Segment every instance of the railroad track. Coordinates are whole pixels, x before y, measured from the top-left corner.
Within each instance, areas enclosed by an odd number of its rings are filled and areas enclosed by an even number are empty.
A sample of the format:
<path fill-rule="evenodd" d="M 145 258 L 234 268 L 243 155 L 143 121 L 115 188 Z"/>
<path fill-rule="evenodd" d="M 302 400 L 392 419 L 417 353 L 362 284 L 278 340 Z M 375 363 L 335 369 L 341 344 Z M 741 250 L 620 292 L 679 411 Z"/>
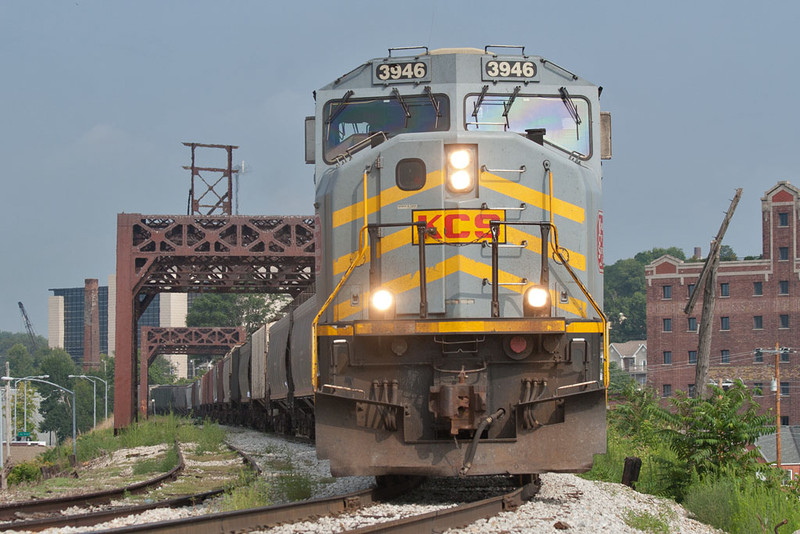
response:
<path fill-rule="evenodd" d="M 166 521 L 121 527 L 96 532 L 174 534 L 237 533 L 270 528 L 282 524 L 296 522 L 306 519 L 347 513 L 374 504 L 396 498 L 408 492 L 418 485 L 420 481 L 416 479 L 407 479 L 387 487 L 370 489 L 339 496 L 282 505 L 257 508 L 239 511 L 210 514 Z M 409 533 L 430 532 L 440 532 L 449 528 L 462 527 L 483 518 L 491 517 L 505 511 L 513 510 L 536 493 L 539 487 L 538 483 L 529 483 L 505 494 L 436 511 L 379 523 L 349 531 L 354 533 L 383 532 Z"/>
<path fill-rule="evenodd" d="M 0 532 L 8 530 L 23 531 L 41 531 L 49 528 L 90 526 L 106 522 L 121 517 L 132 515 L 159 508 L 173 508 L 196 505 L 208 499 L 222 494 L 225 490 L 221 488 L 205 492 L 140 505 L 122 506 L 104 510 L 98 510 L 81 514 L 62 515 L 60 511 L 72 507 L 87 507 L 107 504 L 113 500 L 122 498 L 127 495 L 141 494 L 151 490 L 169 481 L 176 480 L 185 467 L 185 462 L 182 452 L 178 446 L 179 464 L 166 473 L 145 481 L 119 488 L 77 495 L 4 504 L 0 508 L 0 520 L 13 521 L 0 526 Z M 227 445 L 242 457 L 244 461 L 255 473 L 260 474 L 261 469 L 249 455 L 235 447 Z M 40 516 L 33 519 L 12 520 L 33 516 Z M 40 517 L 46 514 L 54 514 L 49 517 Z"/>

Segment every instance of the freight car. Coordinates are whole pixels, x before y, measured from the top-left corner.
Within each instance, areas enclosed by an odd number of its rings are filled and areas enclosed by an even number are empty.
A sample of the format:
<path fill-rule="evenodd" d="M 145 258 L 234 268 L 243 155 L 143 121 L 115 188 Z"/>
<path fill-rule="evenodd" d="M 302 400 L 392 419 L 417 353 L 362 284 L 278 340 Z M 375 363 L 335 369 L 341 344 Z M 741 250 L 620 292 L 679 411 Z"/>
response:
<path fill-rule="evenodd" d="M 391 49 L 388 56 L 367 61 L 315 92 L 316 113 L 306 120 L 306 162 L 315 164 L 316 208 L 320 223 L 322 267 L 316 278 L 316 294 L 278 322 L 252 335 L 249 352 L 249 399 L 225 391 L 237 365 L 224 359 L 196 385 L 199 413 L 262 422 L 267 427 L 316 435 L 318 456 L 329 459 L 333 475 L 433 475 L 532 474 L 547 471 L 583 471 L 591 467 L 593 455 L 606 451 L 605 411 L 607 324 L 602 311 L 603 271 L 601 185 L 601 160 L 610 157 L 610 115 L 599 110 L 601 88 L 547 59 L 525 53 L 522 47 L 488 47 L 480 49 Z"/>

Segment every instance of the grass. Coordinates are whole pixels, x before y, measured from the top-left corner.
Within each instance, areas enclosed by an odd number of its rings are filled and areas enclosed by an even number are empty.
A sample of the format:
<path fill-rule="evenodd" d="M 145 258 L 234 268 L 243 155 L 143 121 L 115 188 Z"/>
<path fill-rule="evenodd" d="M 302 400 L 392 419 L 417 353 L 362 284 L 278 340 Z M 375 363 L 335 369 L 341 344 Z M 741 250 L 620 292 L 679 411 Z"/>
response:
<path fill-rule="evenodd" d="M 655 515 L 645 511 L 637 512 L 628 509 L 623 515 L 624 522 L 627 526 L 652 534 L 669 534 L 670 530 L 668 521 L 662 514 Z"/>
<path fill-rule="evenodd" d="M 800 528 L 800 484 L 796 486 L 781 485 L 774 476 L 772 467 L 764 465 L 765 480 L 761 480 L 750 472 L 736 472 L 732 470 L 724 470 L 714 475 L 703 477 L 683 475 L 688 484 L 683 490 L 684 498 L 681 505 L 697 520 L 733 534 L 749 534 L 755 532 L 772 532 L 777 524 L 786 519 L 788 524 L 780 528 L 780 532 L 793 532 Z M 637 491 L 671 498 L 670 485 L 676 475 L 666 466 L 675 461 L 675 455 L 664 443 L 655 442 L 648 446 L 640 439 L 619 436 L 613 426 L 609 424 L 607 454 L 597 455 L 592 470 L 580 476 L 588 479 L 619 483 L 622 478 L 625 457 L 636 456 L 643 460 L 639 480 L 634 486 Z M 669 519 L 664 513 L 652 514 L 641 514 L 629 511 L 624 517 L 626 524 L 643 531 L 657 533 L 670 531 L 662 529 L 662 522 Z"/>
<path fill-rule="evenodd" d="M 137 461 L 133 467 L 133 475 L 141 475 L 155 473 L 164 473 L 168 472 L 177 466 L 179 462 L 178 446 L 176 442 L 172 447 L 169 448 L 164 456 L 159 458 L 150 458 Z"/>

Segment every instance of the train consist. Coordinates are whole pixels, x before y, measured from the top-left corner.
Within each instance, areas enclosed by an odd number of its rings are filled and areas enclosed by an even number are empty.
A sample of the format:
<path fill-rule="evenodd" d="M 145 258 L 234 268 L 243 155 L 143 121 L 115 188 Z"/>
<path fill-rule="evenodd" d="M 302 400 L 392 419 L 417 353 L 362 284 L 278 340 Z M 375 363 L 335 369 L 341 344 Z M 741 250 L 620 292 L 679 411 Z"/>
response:
<path fill-rule="evenodd" d="M 610 157 L 610 115 L 599 111 L 600 88 L 544 58 L 528 55 L 519 46 L 478 49 L 391 49 L 387 57 L 370 60 L 315 92 L 316 114 L 306 119 L 306 161 L 315 165 L 316 207 L 321 227 L 322 270 L 316 276 L 316 294 L 226 356 L 192 386 L 153 390 L 157 410 L 168 406 L 233 422 L 315 435 L 319 457 L 329 459 L 333 475 L 439 475 L 530 474 L 548 471 L 582 471 L 590 468 L 594 454 L 605 452 L 605 409 L 607 325 L 602 310 L 602 255 L 601 160 Z"/>

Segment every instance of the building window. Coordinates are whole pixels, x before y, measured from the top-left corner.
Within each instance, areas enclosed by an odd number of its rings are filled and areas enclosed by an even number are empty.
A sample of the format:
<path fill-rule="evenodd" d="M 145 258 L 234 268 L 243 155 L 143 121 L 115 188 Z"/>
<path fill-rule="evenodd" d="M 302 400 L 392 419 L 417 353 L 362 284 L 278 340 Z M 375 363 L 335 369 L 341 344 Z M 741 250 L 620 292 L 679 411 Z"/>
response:
<path fill-rule="evenodd" d="M 788 362 L 790 361 L 789 356 L 789 349 L 785 348 L 781 348 L 780 351 L 780 361 L 783 362 Z"/>
<path fill-rule="evenodd" d="M 789 259 L 789 247 L 779 247 L 779 260 L 783 260 L 784 261 Z"/>
<path fill-rule="evenodd" d="M 781 280 L 783 281 L 779 281 L 779 294 L 782 295 L 788 295 L 789 293 L 789 281 L 785 280 Z"/>
<path fill-rule="evenodd" d="M 724 297 L 730 296 L 730 292 L 729 283 L 721 283 L 720 286 L 720 295 Z"/>
<path fill-rule="evenodd" d="M 696 364 L 697 362 L 697 352 L 698 351 L 694 350 L 688 352 L 689 358 L 689 363 L 692 364 Z"/>
<path fill-rule="evenodd" d="M 764 359 L 763 358 L 763 353 L 761 349 L 759 348 L 760 349 L 755 349 L 754 354 L 754 362 L 757 363 L 763 363 Z"/>
<path fill-rule="evenodd" d="M 763 383 L 761 382 L 754 382 L 753 387 L 755 397 L 756 396 L 762 396 L 763 394 Z"/>
<path fill-rule="evenodd" d="M 729 364 L 730 362 L 730 351 L 726 349 L 722 349 L 724 350 L 721 350 L 721 363 L 724 364 Z"/>
<path fill-rule="evenodd" d="M 726 316 L 722 317 L 721 318 L 721 330 L 730 330 L 730 318 Z"/>
<path fill-rule="evenodd" d="M 753 293 L 755 296 L 759 296 L 763 295 L 763 283 L 760 281 L 753 283 Z"/>
<path fill-rule="evenodd" d="M 763 329 L 763 316 L 754 316 L 753 319 L 753 328 L 758 330 Z"/>
<path fill-rule="evenodd" d="M 663 331 L 666 332 L 670 332 L 672 331 L 671 318 L 666 318 L 664 319 L 663 320 Z"/>
<path fill-rule="evenodd" d="M 688 296 L 691 297 L 695 289 L 695 284 L 688 284 Z"/>
<path fill-rule="evenodd" d="M 665 397 L 671 397 L 672 393 L 672 388 L 671 384 L 664 384 L 663 387 L 663 392 L 662 396 Z"/>
<path fill-rule="evenodd" d="M 784 227 L 789 226 L 789 213 L 787 212 L 783 212 L 778 214 L 779 218 L 779 226 Z"/>
<path fill-rule="evenodd" d="M 789 328 L 789 315 L 787 314 L 781 314 L 780 317 L 780 327 L 781 329 L 785 329 Z"/>
<path fill-rule="evenodd" d="M 692 317 L 688 318 L 688 330 L 692 332 L 698 331 L 697 330 L 697 321 L 695 317 Z"/>
<path fill-rule="evenodd" d="M 664 351 L 663 354 L 663 363 L 666 365 L 671 365 L 672 363 L 672 352 L 670 351 Z"/>
<path fill-rule="evenodd" d="M 695 384 L 689 384 L 688 387 L 688 393 L 689 397 L 693 398 L 696 397 L 696 388 Z"/>
<path fill-rule="evenodd" d="M 789 416 L 781 416 L 781 426 L 789 426 Z"/>
<path fill-rule="evenodd" d="M 662 286 L 662 298 L 665 299 L 670 299 L 672 298 L 671 285 L 664 285 L 666 286 Z M 787 255 L 788 257 L 788 253 L 787 251 Z"/>
<path fill-rule="evenodd" d="M 780 384 L 780 390 L 781 396 L 789 396 L 790 387 L 789 382 L 783 382 L 783 380 Z"/>

